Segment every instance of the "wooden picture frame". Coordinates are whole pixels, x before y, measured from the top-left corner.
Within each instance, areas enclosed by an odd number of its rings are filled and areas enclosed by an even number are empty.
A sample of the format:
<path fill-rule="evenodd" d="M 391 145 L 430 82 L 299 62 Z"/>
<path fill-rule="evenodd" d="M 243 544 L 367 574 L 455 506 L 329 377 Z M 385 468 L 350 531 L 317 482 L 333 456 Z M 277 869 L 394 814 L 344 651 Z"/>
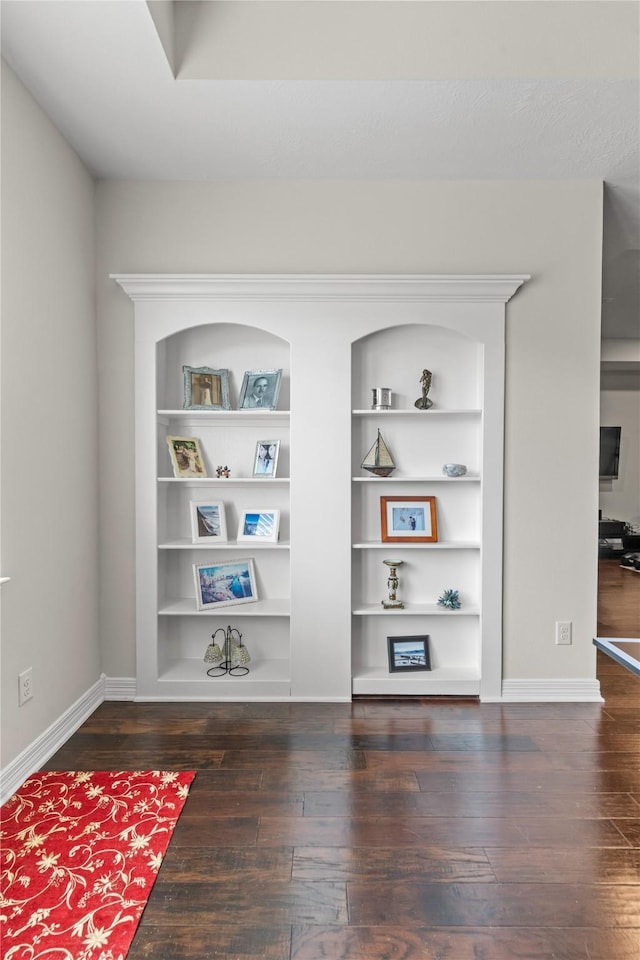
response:
<path fill-rule="evenodd" d="M 380 498 L 381 516 L 381 538 L 383 542 L 407 543 L 414 542 L 438 542 L 436 500 L 435 496 L 384 496 Z"/>
<path fill-rule="evenodd" d="M 387 636 L 389 672 L 431 671 L 431 667 L 428 635 L 416 635 L 412 636 Z"/>
<path fill-rule="evenodd" d="M 205 366 L 197 367 L 183 365 L 184 391 L 184 397 L 183 408 L 194 410 L 230 410 L 229 373 L 228 369 L 216 369 Z"/>
<path fill-rule="evenodd" d="M 199 439 L 195 437 L 167 436 L 166 438 L 175 478 L 206 478 L 207 474 Z"/>
<path fill-rule="evenodd" d="M 253 558 L 244 558 L 227 561 L 213 561 L 208 564 L 193 564 L 195 584 L 196 606 L 199 611 L 255 602 L 259 599 L 256 583 Z"/>

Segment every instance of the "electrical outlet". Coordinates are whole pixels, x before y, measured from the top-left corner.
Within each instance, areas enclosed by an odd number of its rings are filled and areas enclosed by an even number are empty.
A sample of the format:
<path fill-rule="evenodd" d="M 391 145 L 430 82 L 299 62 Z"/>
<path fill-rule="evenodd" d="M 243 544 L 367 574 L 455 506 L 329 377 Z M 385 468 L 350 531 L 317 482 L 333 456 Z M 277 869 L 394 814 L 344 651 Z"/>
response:
<path fill-rule="evenodd" d="M 21 706 L 33 697 L 33 685 L 32 668 L 29 668 L 18 675 L 19 687 L 19 706 Z"/>
<path fill-rule="evenodd" d="M 572 621 L 557 621 L 556 624 L 556 640 L 555 638 L 556 645 L 572 645 Z"/>

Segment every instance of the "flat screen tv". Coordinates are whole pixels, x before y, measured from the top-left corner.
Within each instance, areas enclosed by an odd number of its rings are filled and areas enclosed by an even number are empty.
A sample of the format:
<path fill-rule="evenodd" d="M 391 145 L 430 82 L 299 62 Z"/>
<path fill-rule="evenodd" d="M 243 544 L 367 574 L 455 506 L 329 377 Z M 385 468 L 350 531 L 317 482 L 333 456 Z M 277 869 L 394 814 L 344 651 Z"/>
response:
<path fill-rule="evenodd" d="M 602 426 L 600 429 L 600 450 L 599 469 L 600 479 L 618 479 L 621 434 L 621 426 Z"/>

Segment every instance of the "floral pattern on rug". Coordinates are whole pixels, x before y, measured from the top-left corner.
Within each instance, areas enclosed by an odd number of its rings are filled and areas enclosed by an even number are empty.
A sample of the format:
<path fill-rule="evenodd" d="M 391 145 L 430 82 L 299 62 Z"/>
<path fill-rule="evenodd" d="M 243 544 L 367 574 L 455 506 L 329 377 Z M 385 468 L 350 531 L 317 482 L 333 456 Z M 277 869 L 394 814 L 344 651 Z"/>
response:
<path fill-rule="evenodd" d="M 0 810 L 0 958 L 7 960 L 124 960 L 196 772 L 135 771 L 102 772 L 44 772 L 32 775 Z"/>

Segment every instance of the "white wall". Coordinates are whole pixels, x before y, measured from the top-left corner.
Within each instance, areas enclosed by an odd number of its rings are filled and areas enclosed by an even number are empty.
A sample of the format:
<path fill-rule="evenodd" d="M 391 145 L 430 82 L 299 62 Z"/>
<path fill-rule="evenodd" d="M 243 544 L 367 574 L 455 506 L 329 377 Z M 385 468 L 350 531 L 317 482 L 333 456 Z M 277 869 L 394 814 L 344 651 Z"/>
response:
<path fill-rule="evenodd" d="M 601 425 L 606 426 L 622 426 L 619 471 L 618 479 L 600 481 L 600 505 L 603 517 L 621 520 L 631 523 L 640 530 L 640 389 L 606 389 L 601 392 Z"/>
<path fill-rule="evenodd" d="M 94 180 L 8 67 L 2 64 L 2 371 L 1 560 L 3 573 L 13 579 L 2 588 L 1 633 L 2 687 L 2 766 L 6 765 L 63 714 L 100 677 L 97 626 L 97 378 L 94 285 Z M 18 709 L 18 672 L 32 666 L 35 697 Z"/>
<path fill-rule="evenodd" d="M 170 183 L 101 182 L 97 188 L 97 276 L 100 373 L 101 581 L 101 635 L 105 672 L 111 676 L 134 676 L 134 577 L 133 304 L 107 275 L 111 273 L 531 273 L 533 278 L 508 306 L 507 330 L 504 637 L 506 678 L 592 678 L 595 674 L 596 597 L 602 184 L 591 181 L 531 182 L 272 181 L 268 182 Z M 573 620 L 574 644 L 567 647 L 554 646 L 554 621 Z M 408 360 L 407 381 L 416 381 L 418 364 Z"/>

